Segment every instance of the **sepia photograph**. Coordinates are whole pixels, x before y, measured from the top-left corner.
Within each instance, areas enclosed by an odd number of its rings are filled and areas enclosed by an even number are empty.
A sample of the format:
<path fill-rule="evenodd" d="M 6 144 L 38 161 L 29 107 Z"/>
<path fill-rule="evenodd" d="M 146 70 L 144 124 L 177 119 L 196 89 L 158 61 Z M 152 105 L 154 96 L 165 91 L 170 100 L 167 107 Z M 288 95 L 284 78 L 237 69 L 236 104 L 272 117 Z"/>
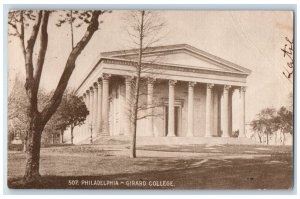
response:
<path fill-rule="evenodd" d="M 7 133 L 7 184 L 9 189 L 89 189 L 142 190 L 292 190 L 294 186 L 294 41 L 294 10 L 288 10 L 137 10 L 95 10 L 75 9 L 63 10 L 9 9 L 7 16 L 7 56 Z"/>

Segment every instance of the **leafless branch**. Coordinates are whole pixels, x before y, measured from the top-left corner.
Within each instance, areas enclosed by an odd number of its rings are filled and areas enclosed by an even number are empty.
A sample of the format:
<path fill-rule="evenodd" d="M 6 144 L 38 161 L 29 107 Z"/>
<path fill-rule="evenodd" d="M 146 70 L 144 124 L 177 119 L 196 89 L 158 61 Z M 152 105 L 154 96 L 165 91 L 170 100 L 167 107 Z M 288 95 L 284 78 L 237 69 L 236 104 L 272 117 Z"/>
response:
<path fill-rule="evenodd" d="M 34 76 L 35 84 L 35 92 L 39 91 L 38 90 L 41 76 L 45 58 L 45 55 L 47 50 L 48 40 L 48 36 L 47 29 L 48 21 L 50 13 L 49 11 L 43 11 L 43 17 L 41 26 L 40 41 L 40 47 L 38 56 L 37 61 L 36 68 Z"/>
<path fill-rule="evenodd" d="M 34 47 L 38 33 L 40 27 L 43 11 L 39 11 L 38 16 L 38 20 L 37 18 L 36 22 L 33 27 L 32 30 L 31 34 L 27 42 L 26 51 L 26 81 L 31 81 L 32 81 L 33 75 L 33 67 L 32 58 Z M 25 82 L 27 83 L 29 82 Z"/>
<path fill-rule="evenodd" d="M 90 23 L 89 24 L 85 33 L 81 39 L 73 49 L 69 56 L 65 66 L 65 68 L 62 74 L 58 84 L 52 97 L 42 112 L 43 118 L 44 121 L 48 121 L 48 120 L 53 114 L 56 109 L 59 105 L 61 101 L 63 93 L 68 83 L 70 77 L 75 67 L 75 62 L 82 51 L 88 43 L 92 37 L 94 33 L 98 30 L 99 24 L 99 20 L 98 22 L 99 15 L 103 14 L 103 12 L 101 11 L 93 11 Z"/>

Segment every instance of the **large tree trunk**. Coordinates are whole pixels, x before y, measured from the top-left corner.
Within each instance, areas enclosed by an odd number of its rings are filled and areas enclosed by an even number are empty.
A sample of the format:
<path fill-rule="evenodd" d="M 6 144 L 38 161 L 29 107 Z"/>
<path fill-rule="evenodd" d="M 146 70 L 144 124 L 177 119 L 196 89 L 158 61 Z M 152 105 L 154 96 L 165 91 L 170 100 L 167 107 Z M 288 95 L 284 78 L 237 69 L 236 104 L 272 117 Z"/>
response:
<path fill-rule="evenodd" d="M 37 113 L 34 113 L 33 117 L 30 121 L 30 126 L 28 130 L 27 146 L 26 161 L 26 165 L 24 178 L 23 178 L 26 183 L 31 183 L 37 181 L 40 177 L 39 170 L 40 150 L 41 142 L 41 138 L 42 132 L 44 128 L 44 124 L 42 124 L 40 119 L 40 115 L 37 111 Z"/>
<path fill-rule="evenodd" d="M 23 180 L 26 184 L 30 183 L 35 182 L 40 178 L 39 169 L 40 152 L 41 140 L 41 135 L 44 128 L 45 124 L 42 120 L 41 115 L 38 110 L 37 96 L 38 90 L 38 81 L 35 81 L 33 74 L 33 55 L 34 47 L 36 40 L 40 27 L 42 19 L 43 17 L 43 28 L 41 31 L 44 33 L 46 29 L 48 21 L 49 13 L 43 16 L 43 11 L 39 11 L 37 20 L 32 29 L 32 32 L 27 42 L 27 46 L 25 52 L 26 81 L 25 84 L 26 94 L 29 100 L 29 103 L 27 109 L 28 124 L 27 128 L 27 146 L 25 174 L 24 175 Z M 41 34 L 41 46 L 44 46 L 43 42 L 47 42 L 47 38 L 45 41 L 45 34 Z M 42 65 L 41 59 L 41 55 L 39 52 L 39 58 L 37 62 Z M 39 50 L 44 52 L 44 48 Z"/>
<path fill-rule="evenodd" d="M 29 126 L 28 129 L 27 154 L 27 160 L 24 178 L 23 177 L 25 183 L 34 182 L 40 177 L 39 170 L 39 164 L 41 140 L 41 135 L 45 125 L 56 111 L 62 99 L 63 94 L 67 86 L 70 77 L 74 69 L 77 58 L 88 43 L 99 26 L 98 18 L 102 11 L 93 11 L 93 13 L 90 22 L 84 35 L 71 52 L 66 63 L 63 73 L 60 78 L 59 82 L 50 101 L 40 113 L 38 110 L 38 99 L 37 97 L 42 70 L 44 65 L 45 55 L 47 50 L 48 38 L 47 28 L 50 11 L 38 11 L 38 17 L 35 24 L 32 28 L 32 32 L 27 42 L 25 53 L 26 82 L 25 85 L 26 93 L 29 100 L 28 111 Z M 38 55 L 35 69 L 33 66 L 33 54 L 36 41 L 39 30 L 40 30 L 40 47 L 38 51 Z M 24 38 L 20 39 L 24 42 Z"/>

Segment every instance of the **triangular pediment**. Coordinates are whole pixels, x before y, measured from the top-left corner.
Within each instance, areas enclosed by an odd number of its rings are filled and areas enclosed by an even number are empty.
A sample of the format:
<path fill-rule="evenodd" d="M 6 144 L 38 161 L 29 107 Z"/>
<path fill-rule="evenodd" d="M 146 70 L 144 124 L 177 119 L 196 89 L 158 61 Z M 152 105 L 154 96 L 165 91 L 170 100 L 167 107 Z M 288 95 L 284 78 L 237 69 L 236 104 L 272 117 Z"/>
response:
<path fill-rule="evenodd" d="M 143 56 L 144 57 L 143 62 L 154 63 L 160 63 L 180 66 L 183 67 L 189 67 L 203 69 L 220 71 L 229 72 L 239 73 L 250 74 L 251 71 L 247 69 L 235 64 L 200 50 L 191 46 L 184 44 L 179 45 L 163 46 L 153 47 L 146 50 Z M 138 52 L 135 48 L 130 50 L 118 51 L 107 52 L 100 54 L 106 57 L 136 61 L 138 60 Z"/>

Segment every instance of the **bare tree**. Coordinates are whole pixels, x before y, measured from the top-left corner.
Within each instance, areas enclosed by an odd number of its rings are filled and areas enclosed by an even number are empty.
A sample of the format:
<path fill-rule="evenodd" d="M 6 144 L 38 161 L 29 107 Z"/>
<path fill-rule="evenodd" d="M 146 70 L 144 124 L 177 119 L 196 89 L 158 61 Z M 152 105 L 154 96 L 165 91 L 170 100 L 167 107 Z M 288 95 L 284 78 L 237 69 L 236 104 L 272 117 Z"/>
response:
<path fill-rule="evenodd" d="M 83 24 L 88 23 L 89 23 L 89 19 L 91 16 L 91 12 L 89 11 L 68 10 L 67 10 L 60 12 L 58 21 L 55 25 L 58 27 L 60 27 L 65 24 L 67 24 L 70 26 L 71 44 L 72 50 L 74 47 L 74 28 L 80 28 Z M 106 11 L 110 13 L 112 12 L 110 11 Z M 103 23 L 103 21 L 100 21 L 100 23 Z"/>
<path fill-rule="evenodd" d="M 8 22 L 11 28 L 9 34 L 20 39 L 21 43 L 21 49 L 25 60 L 26 78 L 25 89 L 29 102 L 27 107 L 28 127 L 27 132 L 28 130 L 27 152 L 25 174 L 23 179 L 25 183 L 29 183 L 37 181 L 40 178 L 39 169 L 41 137 L 44 127 L 55 112 L 60 104 L 64 92 L 67 86 L 70 77 L 75 67 L 75 62 L 94 34 L 98 29 L 99 23 L 98 18 L 106 11 L 82 11 L 81 17 L 89 23 L 84 34 L 77 44 L 71 51 L 68 58 L 65 63 L 64 70 L 61 76 L 58 84 L 53 94 L 45 107 L 40 111 L 38 107 L 38 92 L 48 44 L 48 22 L 51 11 L 45 10 L 39 10 L 35 11 L 10 11 Z M 37 51 L 37 57 L 34 62 L 35 56 L 33 56 L 35 51 Z M 24 35 L 26 31 L 29 35 Z M 38 39 L 39 46 L 36 45 Z"/>
<path fill-rule="evenodd" d="M 150 71 L 154 70 L 150 65 L 158 60 L 159 56 L 150 59 L 145 57 L 146 52 L 148 51 L 161 40 L 165 35 L 161 34 L 165 24 L 157 11 L 149 11 L 141 10 L 139 11 L 130 11 L 126 16 L 127 27 L 126 30 L 130 40 L 129 42 L 134 45 L 132 49 L 136 49 L 137 56 L 131 58 L 137 61 L 135 73 L 133 74 L 132 87 L 132 91 L 130 107 L 128 107 L 129 110 L 127 111 L 130 116 L 131 121 L 132 125 L 132 135 L 130 155 L 132 158 L 136 158 L 136 147 L 137 125 L 137 121 L 150 115 L 145 114 L 139 116 L 139 113 L 148 108 L 154 109 L 140 102 L 140 97 L 145 94 L 142 89 L 143 85 L 147 80 L 152 81 L 150 80 L 154 78 Z"/>

